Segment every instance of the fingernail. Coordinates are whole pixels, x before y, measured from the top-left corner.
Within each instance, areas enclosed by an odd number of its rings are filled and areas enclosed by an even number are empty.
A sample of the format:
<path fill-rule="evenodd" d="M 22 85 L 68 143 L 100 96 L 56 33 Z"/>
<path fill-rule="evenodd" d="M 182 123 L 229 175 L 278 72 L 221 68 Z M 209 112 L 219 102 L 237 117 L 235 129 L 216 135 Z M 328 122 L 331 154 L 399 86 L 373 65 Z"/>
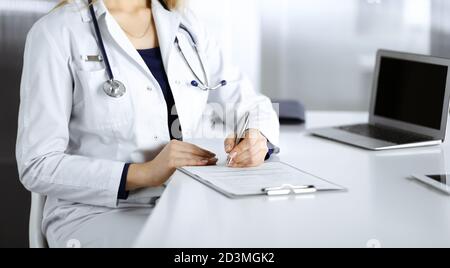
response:
<path fill-rule="evenodd" d="M 206 164 L 207 162 L 208 164 L 209 160 L 201 160 L 201 162 Z"/>
<path fill-rule="evenodd" d="M 230 158 L 234 158 L 239 154 L 236 152 L 234 152 L 230 154 Z"/>

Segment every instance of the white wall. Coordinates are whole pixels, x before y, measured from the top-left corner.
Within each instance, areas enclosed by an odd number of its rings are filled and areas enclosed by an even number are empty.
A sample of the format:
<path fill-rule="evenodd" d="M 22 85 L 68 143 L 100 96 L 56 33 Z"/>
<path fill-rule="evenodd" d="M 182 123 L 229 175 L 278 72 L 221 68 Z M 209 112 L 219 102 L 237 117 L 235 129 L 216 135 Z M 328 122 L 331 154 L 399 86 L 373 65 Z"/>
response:
<path fill-rule="evenodd" d="M 446 0 L 432 0 L 432 9 L 431 16 L 432 26 L 432 30 L 431 47 L 433 55 L 437 56 L 442 57 L 450 58 L 450 5 L 450 1 Z"/>
<path fill-rule="evenodd" d="M 189 0 L 190 7 L 198 14 L 200 18 L 221 43 L 224 50 L 242 70 L 255 83 L 255 87 L 259 90 L 260 78 L 261 45 L 260 38 L 260 0 Z"/>
<path fill-rule="evenodd" d="M 291 98 L 303 101 L 309 109 L 335 110 L 363 110 L 368 108 L 375 52 L 379 48 L 384 48 L 423 53 L 428 53 L 430 49 L 430 0 L 300 0 L 262 0 L 263 55 L 262 80 L 264 92 L 273 97 Z"/>
<path fill-rule="evenodd" d="M 364 110 L 368 108 L 376 49 L 383 48 L 421 53 L 430 53 L 430 28 L 431 0 L 241 0 L 190 0 L 191 6 L 217 35 L 234 60 L 264 93 L 274 98 L 284 98 L 301 100 L 309 109 L 334 110 Z"/>

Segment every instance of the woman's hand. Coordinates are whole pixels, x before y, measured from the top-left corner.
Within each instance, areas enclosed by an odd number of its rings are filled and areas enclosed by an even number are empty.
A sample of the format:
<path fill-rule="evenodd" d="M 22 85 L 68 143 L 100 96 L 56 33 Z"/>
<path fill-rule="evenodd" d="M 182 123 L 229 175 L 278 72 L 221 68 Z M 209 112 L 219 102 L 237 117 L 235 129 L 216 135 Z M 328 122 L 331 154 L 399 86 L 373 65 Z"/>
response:
<path fill-rule="evenodd" d="M 230 137 L 225 140 L 225 151 L 228 153 L 231 160 L 230 167 L 241 168 L 251 167 L 255 167 L 259 166 L 264 163 L 266 157 L 269 150 L 268 146 L 268 142 L 266 138 L 262 135 L 260 131 L 255 129 L 251 129 L 246 132 L 245 138 L 239 145 L 235 146 L 235 135 Z"/>
<path fill-rule="evenodd" d="M 127 179 L 127 191 L 129 191 L 149 187 L 158 187 L 164 184 L 173 174 L 177 168 L 188 166 L 202 166 L 215 165 L 218 160 L 215 154 L 191 144 L 174 140 L 169 143 L 153 161 L 142 164 L 135 164 L 130 166 Z"/>

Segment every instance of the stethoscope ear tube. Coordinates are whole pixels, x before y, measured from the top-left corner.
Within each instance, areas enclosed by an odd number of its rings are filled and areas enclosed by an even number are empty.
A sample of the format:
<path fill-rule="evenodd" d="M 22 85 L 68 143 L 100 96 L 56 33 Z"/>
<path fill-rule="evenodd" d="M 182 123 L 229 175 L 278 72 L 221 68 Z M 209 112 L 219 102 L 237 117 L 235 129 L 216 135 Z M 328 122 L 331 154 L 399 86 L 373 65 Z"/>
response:
<path fill-rule="evenodd" d="M 225 80 L 220 81 L 220 83 L 213 87 L 210 86 L 209 83 L 205 65 L 201 57 L 198 49 L 198 45 L 195 38 L 187 28 L 187 27 L 180 23 L 180 29 L 187 33 L 192 42 L 192 46 L 196 54 L 202 70 L 205 81 L 203 82 L 194 70 L 187 59 L 179 43 L 178 37 L 175 38 L 175 44 L 184 61 L 195 78 L 196 80 L 191 81 L 191 86 L 198 88 L 204 91 L 211 91 L 216 90 L 227 85 L 227 81 Z"/>
<path fill-rule="evenodd" d="M 192 81 L 191 82 L 191 86 L 196 87 L 204 91 L 211 91 L 216 90 L 227 85 L 227 81 L 226 80 L 222 80 L 219 84 L 213 87 L 209 87 L 205 86 L 194 80 Z"/>

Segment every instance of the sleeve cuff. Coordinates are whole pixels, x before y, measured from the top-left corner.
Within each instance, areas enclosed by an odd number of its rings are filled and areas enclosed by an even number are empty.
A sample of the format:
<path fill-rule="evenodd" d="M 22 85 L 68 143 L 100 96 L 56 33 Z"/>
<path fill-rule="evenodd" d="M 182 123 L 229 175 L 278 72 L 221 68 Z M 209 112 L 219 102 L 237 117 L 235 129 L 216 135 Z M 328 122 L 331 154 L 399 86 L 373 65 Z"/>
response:
<path fill-rule="evenodd" d="M 269 149 L 265 159 L 265 161 L 269 160 L 272 155 L 278 153 L 276 147 L 269 141 L 267 142 L 268 146 Z"/>
<path fill-rule="evenodd" d="M 127 200 L 129 196 L 129 192 L 127 191 L 126 190 L 127 179 L 128 173 L 129 168 L 131 164 L 128 163 L 124 166 L 123 170 L 120 183 L 118 194 L 118 199 L 121 200 Z"/>

